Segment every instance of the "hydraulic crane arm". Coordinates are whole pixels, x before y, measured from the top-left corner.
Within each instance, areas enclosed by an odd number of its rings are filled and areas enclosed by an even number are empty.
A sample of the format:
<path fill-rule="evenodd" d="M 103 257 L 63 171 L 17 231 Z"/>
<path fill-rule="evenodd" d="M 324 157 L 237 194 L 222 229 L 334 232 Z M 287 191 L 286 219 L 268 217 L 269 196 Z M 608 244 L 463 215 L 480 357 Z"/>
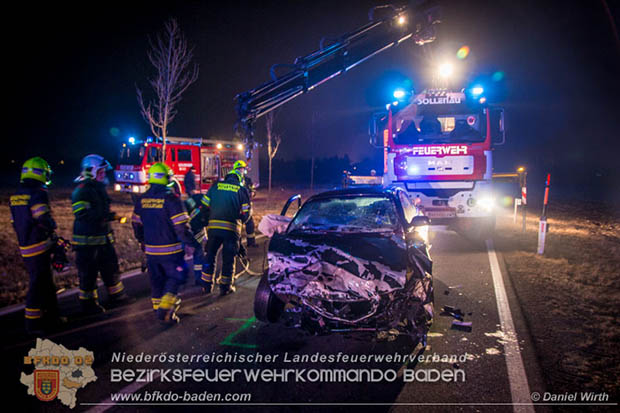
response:
<path fill-rule="evenodd" d="M 371 9 L 369 16 L 369 23 L 332 41 L 322 40 L 319 49 L 306 56 L 298 57 L 293 64 L 281 65 L 274 65 L 271 69 L 272 80 L 256 88 L 236 96 L 239 122 L 237 126 L 242 128 L 249 153 L 253 143 L 253 126 L 257 119 L 289 101 L 311 90 L 329 80 L 349 70 L 372 57 L 411 38 L 420 45 L 433 41 L 435 37 L 434 25 L 439 22 L 439 7 L 426 5 L 418 8 L 404 7 L 382 6 Z M 387 12 L 385 17 L 376 20 L 373 13 L 377 8 Z M 275 68 L 286 67 L 288 72 L 276 77 Z"/>

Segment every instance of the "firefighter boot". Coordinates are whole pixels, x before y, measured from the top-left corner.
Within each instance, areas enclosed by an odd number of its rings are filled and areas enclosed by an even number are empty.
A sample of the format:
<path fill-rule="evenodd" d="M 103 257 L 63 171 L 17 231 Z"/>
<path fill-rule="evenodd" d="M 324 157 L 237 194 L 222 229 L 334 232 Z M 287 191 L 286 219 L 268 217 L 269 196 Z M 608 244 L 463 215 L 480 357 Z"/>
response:
<path fill-rule="evenodd" d="M 202 290 L 203 294 L 207 295 L 211 293 L 212 291 L 212 283 L 208 282 L 204 282 L 203 285 Z"/>
<path fill-rule="evenodd" d="M 177 313 L 178 306 L 176 306 L 169 309 L 165 309 L 159 308 L 157 311 L 157 317 L 163 325 L 172 325 L 180 323 L 180 319 Z"/>
<path fill-rule="evenodd" d="M 169 325 L 178 324 L 180 321 L 180 319 L 176 312 L 180 309 L 181 299 L 170 293 L 168 293 L 162 297 L 161 303 L 156 313 L 158 318 L 162 324 Z"/>
<path fill-rule="evenodd" d="M 234 293 L 236 291 L 236 287 L 234 285 L 228 284 L 220 284 L 220 296 L 223 296 Z"/>

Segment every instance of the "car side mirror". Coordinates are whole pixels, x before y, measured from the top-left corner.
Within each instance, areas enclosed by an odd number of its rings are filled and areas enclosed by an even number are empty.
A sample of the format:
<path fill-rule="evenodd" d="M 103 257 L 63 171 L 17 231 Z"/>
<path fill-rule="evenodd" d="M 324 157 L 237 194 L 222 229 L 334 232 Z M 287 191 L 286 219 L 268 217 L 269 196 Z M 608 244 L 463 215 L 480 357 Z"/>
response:
<path fill-rule="evenodd" d="M 427 216 L 420 215 L 413 217 L 413 218 L 410 223 L 410 226 L 415 228 L 416 227 L 426 226 L 431 225 L 430 219 Z"/>

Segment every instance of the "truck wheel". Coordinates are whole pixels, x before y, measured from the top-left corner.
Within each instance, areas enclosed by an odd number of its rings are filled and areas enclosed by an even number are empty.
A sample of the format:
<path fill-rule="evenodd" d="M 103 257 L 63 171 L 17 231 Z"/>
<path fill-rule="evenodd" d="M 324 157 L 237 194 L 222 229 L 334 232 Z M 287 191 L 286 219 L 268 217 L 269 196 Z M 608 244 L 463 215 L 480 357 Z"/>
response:
<path fill-rule="evenodd" d="M 254 308 L 254 312 L 257 319 L 264 322 L 269 322 L 273 323 L 277 321 L 283 312 L 285 303 L 276 296 L 272 291 L 269 285 L 267 274 L 265 273 L 258 284 L 255 296 Z"/>

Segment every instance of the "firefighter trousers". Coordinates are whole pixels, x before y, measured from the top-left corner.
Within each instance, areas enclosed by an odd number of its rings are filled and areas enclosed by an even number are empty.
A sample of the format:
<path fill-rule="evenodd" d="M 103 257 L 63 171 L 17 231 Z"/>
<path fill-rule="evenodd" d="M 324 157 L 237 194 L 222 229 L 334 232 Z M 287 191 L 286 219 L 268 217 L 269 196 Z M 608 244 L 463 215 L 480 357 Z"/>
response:
<path fill-rule="evenodd" d="M 202 278 L 202 274 L 204 273 L 206 274 L 207 269 L 206 260 L 206 256 L 204 248 L 202 242 L 199 247 L 195 249 L 193 257 L 193 266 L 194 272 L 195 284 L 199 286 L 204 287 L 206 282 Z"/>
<path fill-rule="evenodd" d="M 75 247 L 76 255 L 76 263 L 80 285 L 80 292 L 79 297 L 82 303 L 85 304 L 98 301 L 97 288 L 97 276 L 101 273 L 101 278 L 108 291 L 109 298 L 113 300 L 121 296 L 124 292 L 124 287 L 120 279 L 119 272 L 118 259 L 114 247 L 110 242 L 103 245 L 84 245 Z"/>
<path fill-rule="evenodd" d="M 233 278 L 235 266 L 235 256 L 237 255 L 239 246 L 239 237 L 237 233 L 232 231 L 217 229 L 208 230 L 208 237 L 206 249 L 206 262 L 205 269 L 202 276 L 203 281 L 208 282 L 213 282 L 213 274 L 215 266 L 215 261 L 219 248 L 222 247 L 222 267 L 221 276 L 219 280 L 219 284 L 226 285 L 231 285 L 233 282 Z"/>
<path fill-rule="evenodd" d="M 29 287 L 26 298 L 25 318 L 27 327 L 40 323 L 42 317 L 56 318 L 58 315 L 58 306 L 56 294 L 56 288 L 53 279 L 51 264 L 51 255 L 49 251 L 37 256 L 24 258 L 24 263 L 29 274 Z"/>
<path fill-rule="evenodd" d="M 177 298 L 179 287 L 186 282 L 188 273 L 188 268 L 184 258 L 184 252 L 159 256 L 147 255 L 147 265 L 149 272 L 150 278 L 153 309 L 160 313 L 164 314 L 174 308 Z"/>
<path fill-rule="evenodd" d="M 245 225 L 247 241 L 247 245 L 250 246 L 256 245 L 255 236 L 255 224 L 252 216 L 248 220 Z"/>

